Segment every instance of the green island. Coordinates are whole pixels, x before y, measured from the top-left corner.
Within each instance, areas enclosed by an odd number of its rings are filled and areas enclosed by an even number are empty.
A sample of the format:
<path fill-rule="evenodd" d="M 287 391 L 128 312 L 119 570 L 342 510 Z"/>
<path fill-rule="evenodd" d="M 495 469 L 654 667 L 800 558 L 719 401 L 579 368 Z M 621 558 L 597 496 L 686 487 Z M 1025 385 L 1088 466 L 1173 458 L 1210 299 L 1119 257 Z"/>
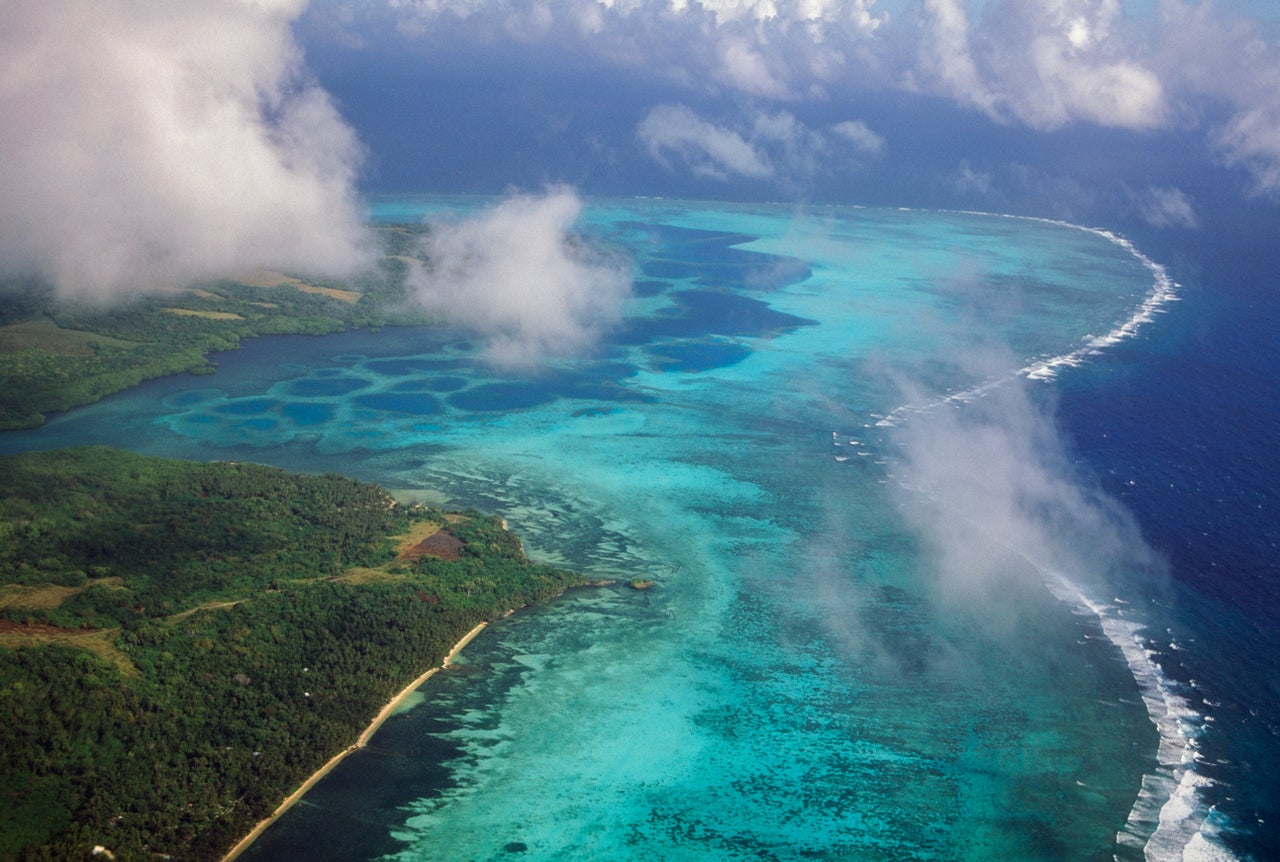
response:
<path fill-rule="evenodd" d="M 27 278 L 0 283 L 0 430 L 39 427 L 48 413 L 90 403 L 151 378 L 180 373 L 213 373 L 208 354 L 234 349 L 246 338 L 272 334 L 322 334 L 387 324 L 425 322 L 425 318 L 403 304 L 404 272 L 414 258 L 424 226 L 390 225 L 375 229 L 383 255 L 368 273 L 349 282 L 330 282 L 269 271 L 248 272 L 236 278 L 151 293 L 107 304 L 61 299 L 46 284 Z"/>
<path fill-rule="evenodd" d="M 583 583 L 579 575 L 528 561 L 517 538 L 496 517 L 399 504 L 382 488 L 335 475 L 305 476 L 250 463 L 196 463 L 140 456 L 101 446 L 0 457 L 0 858 L 20 860 L 87 858 L 99 846 L 119 860 L 153 858 L 218 859 L 319 767 L 352 744 L 388 700 L 425 671 L 440 665 L 455 643 L 478 624 Z"/>

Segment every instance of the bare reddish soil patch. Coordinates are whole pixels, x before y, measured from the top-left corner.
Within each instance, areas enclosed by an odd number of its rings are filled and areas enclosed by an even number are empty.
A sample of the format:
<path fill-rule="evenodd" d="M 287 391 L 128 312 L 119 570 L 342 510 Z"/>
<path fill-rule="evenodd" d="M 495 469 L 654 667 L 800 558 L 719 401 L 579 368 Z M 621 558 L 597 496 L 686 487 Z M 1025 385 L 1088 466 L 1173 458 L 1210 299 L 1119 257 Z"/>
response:
<path fill-rule="evenodd" d="M 425 555 L 447 561 L 457 561 L 460 557 L 460 552 L 464 543 L 448 532 L 441 530 L 427 537 L 401 554 L 401 559 L 415 562 Z"/>

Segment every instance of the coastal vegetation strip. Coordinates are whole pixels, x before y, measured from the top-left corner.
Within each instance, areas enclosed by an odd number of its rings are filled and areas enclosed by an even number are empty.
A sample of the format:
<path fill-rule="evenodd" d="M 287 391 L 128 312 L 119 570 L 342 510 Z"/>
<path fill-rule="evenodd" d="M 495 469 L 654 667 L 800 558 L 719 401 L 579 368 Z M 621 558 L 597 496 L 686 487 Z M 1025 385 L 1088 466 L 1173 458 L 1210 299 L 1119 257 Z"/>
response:
<path fill-rule="evenodd" d="M 0 859 L 75 859 L 102 845 L 120 858 L 218 859 L 316 770 L 358 740 L 394 694 L 442 662 L 465 633 L 515 607 L 549 598 L 582 581 L 576 574 L 530 562 L 498 518 L 398 505 L 383 489 L 337 476 L 301 476 L 249 463 L 200 464 L 142 457 L 103 448 L 83 448 L 0 458 L 0 699 Z M 406 553 L 443 532 L 458 543 L 456 559 Z"/>

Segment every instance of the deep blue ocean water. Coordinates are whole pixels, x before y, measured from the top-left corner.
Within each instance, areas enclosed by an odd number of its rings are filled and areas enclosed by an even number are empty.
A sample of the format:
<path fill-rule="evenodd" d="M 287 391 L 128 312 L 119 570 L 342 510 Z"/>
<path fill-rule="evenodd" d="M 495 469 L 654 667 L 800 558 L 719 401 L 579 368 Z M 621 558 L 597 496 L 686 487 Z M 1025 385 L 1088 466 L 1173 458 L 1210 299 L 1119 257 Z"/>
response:
<path fill-rule="evenodd" d="M 1280 859 L 1280 783 L 1275 779 L 1280 751 L 1280 506 L 1276 477 L 1280 474 L 1280 298 L 1275 275 L 1280 264 L 1270 221 L 1248 213 L 1225 214 L 1212 228 L 1151 251 L 1182 262 L 1185 284 L 1177 308 L 1145 337 L 1117 347 L 1108 360 L 1082 368 L 1062 381 L 1060 416 L 1081 460 L 1101 477 L 1105 488 L 1138 517 L 1147 540 L 1169 560 L 1169 578 L 1150 590 L 1178 648 L 1164 651 L 1160 660 L 1172 676 L 1193 685 L 1212 722 L 1202 740 L 1203 772 L 1222 783 L 1207 794 L 1227 825 L 1224 840 L 1243 858 Z"/>
<path fill-rule="evenodd" d="M 216 377 L 163 379 L 51 420 L 43 430 L 0 438 L 4 450 L 98 442 L 180 457 L 245 459 L 374 479 L 402 494 L 499 511 L 523 537 L 532 555 L 598 576 L 654 578 L 650 593 L 621 587 L 577 593 L 494 624 L 423 691 L 423 702 L 393 720 L 255 844 L 245 858 L 1084 859 L 1276 858 L 1280 606 L 1276 566 L 1277 314 L 1265 235 L 1234 231 L 1222 248 L 1208 242 L 1170 269 L 1178 300 L 1164 301 L 1161 262 L 1180 258 L 1068 225 L 970 214 L 600 200 L 589 207 L 583 228 L 632 260 L 635 288 L 622 320 L 594 355 L 527 373 L 497 371 L 483 361 L 483 337 L 445 326 L 264 339 L 221 357 Z M 374 206 L 386 220 L 417 218 L 456 201 L 401 197 Z"/>

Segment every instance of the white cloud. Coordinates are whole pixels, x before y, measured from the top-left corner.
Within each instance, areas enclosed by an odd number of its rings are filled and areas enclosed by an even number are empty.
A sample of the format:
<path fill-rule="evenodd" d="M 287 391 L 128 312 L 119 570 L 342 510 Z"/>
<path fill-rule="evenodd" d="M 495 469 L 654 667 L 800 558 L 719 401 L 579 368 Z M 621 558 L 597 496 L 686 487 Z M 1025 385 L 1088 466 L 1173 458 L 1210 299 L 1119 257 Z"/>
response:
<path fill-rule="evenodd" d="M 965 159 L 951 179 L 952 187 L 957 191 L 968 194 L 975 193 L 981 196 L 987 196 L 992 190 L 992 177 L 990 172 L 976 169 Z"/>
<path fill-rule="evenodd" d="M 1013 120 L 1038 129 L 1054 129 L 1078 120 L 1133 129 L 1151 129 L 1164 123 L 1166 108 L 1163 86 L 1157 73 L 1138 59 L 1139 43 L 1118 25 L 1121 11 L 1118 0 L 999 0 L 985 6 L 981 20 L 972 20 L 963 0 L 925 0 L 929 21 L 920 61 L 922 78 L 912 72 L 907 75 L 927 87 L 931 79 L 947 94 L 1000 120 Z"/>
<path fill-rule="evenodd" d="M 542 196 L 517 195 L 477 216 L 454 222 L 434 222 L 423 246 L 429 265 L 412 271 L 407 282 L 414 302 L 487 339 L 487 354 L 497 365 L 517 367 L 534 365 L 546 356 L 569 356 L 589 350 L 599 337 L 619 320 L 622 300 L 630 293 L 629 267 L 622 261 L 610 259 L 571 233 L 583 206 L 570 189 L 552 189 Z"/>
<path fill-rule="evenodd" d="M 876 0 L 562 0 L 554 4 L 539 0 L 514 0 L 508 3 L 487 3 L 483 0 L 387 0 L 401 34 L 428 41 L 444 32 L 464 32 L 482 41 L 504 33 L 511 38 L 508 22 L 538 13 L 537 37 L 557 41 L 568 50 L 581 51 L 643 70 L 656 77 L 700 89 L 716 87 L 770 99 L 792 100 L 820 93 L 824 81 L 835 80 L 865 53 L 861 47 L 889 18 L 875 11 Z M 520 39 L 528 39 L 528 31 L 520 30 Z"/>
<path fill-rule="evenodd" d="M 718 49 L 720 60 L 719 77 L 734 89 L 750 95 L 781 99 L 791 98 L 788 86 L 771 70 L 763 53 L 743 38 L 729 38 L 722 41 Z"/>
<path fill-rule="evenodd" d="M 838 123 L 832 127 L 832 131 L 853 143 L 856 149 L 865 154 L 875 156 L 882 155 L 886 149 L 886 142 L 884 138 L 873 130 L 863 122 L 858 120 L 849 120 Z"/>
<path fill-rule="evenodd" d="M 862 93 L 901 90 L 943 96 L 1006 124 L 1047 131 L 1082 123 L 1139 131 L 1180 128 L 1207 135 L 1222 161 L 1251 172 L 1258 191 L 1280 194 L 1280 47 L 1262 23 L 1215 0 L 1139 2 L 1132 0 L 654 0 L 513 0 L 500 4 L 473 0 L 392 0 L 402 21 L 412 21 L 419 37 L 495 39 L 512 16 L 540 14 L 537 38 L 620 65 L 698 94 L 747 96 L 760 104 L 851 99 Z M 748 131 L 735 131 L 750 145 Z"/>
<path fill-rule="evenodd" d="M 981 80 L 970 46 L 969 20 L 962 0 L 925 0 L 925 8 L 929 21 L 926 38 L 922 45 L 920 60 L 923 74 L 935 76 L 942 90 L 962 103 L 978 108 L 990 114 L 995 114 L 995 99 Z M 914 73 L 909 71 L 907 76 L 914 79 Z"/>
<path fill-rule="evenodd" d="M 289 25 L 306 3 L 233 0 L 177 0 L 160 4 L 131 0 L 69 0 L 65 2 L 9 4 L 0 35 L 0 255 L 6 268 L 38 271 L 70 295 L 99 296 L 263 266 L 317 273 L 346 273 L 364 262 L 362 217 L 353 189 L 361 148 L 326 94 L 307 79 Z"/>
<path fill-rule="evenodd" d="M 864 158 L 880 156 L 886 147 L 884 139 L 858 119 L 835 124 L 828 134 L 811 128 L 786 111 L 760 111 L 744 118 L 737 128 L 709 122 L 684 105 L 661 105 L 653 108 L 639 125 L 636 134 L 654 158 L 671 168 L 681 165 L 697 175 L 723 180 L 735 177 L 769 180 L 791 191 L 800 190 L 818 177 L 861 169 Z"/>
<path fill-rule="evenodd" d="M 751 178 L 769 177 L 775 172 L 771 162 L 738 132 L 708 122 L 684 105 L 661 105 L 652 109 L 639 125 L 637 132 L 639 138 L 654 158 L 667 165 L 672 157 L 678 158 L 697 174 L 722 179 L 735 175 Z"/>
<path fill-rule="evenodd" d="M 1192 5 L 1176 0 L 1166 0 L 1161 5 L 1162 16 L 1157 53 L 1170 81 L 1180 90 L 1186 103 L 1184 113 L 1195 116 L 1205 111 L 1195 96 L 1209 99 L 1208 113 L 1220 117 L 1224 108 L 1227 115 L 1212 131 L 1211 140 L 1222 160 L 1229 165 L 1242 167 L 1252 174 L 1255 192 L 1274 195 L 1280 194 L 1280 74 L 1280 46 L 1273 32 L 1267 33 L 1259 22 L 1231 12 L 1208 0 Z"/>
<path fill-rule="evenodd" d="M 1141 216 L 1150 225 L 1160 228 L 1193 228 L 1197 226 L 1198 220 L 1191 201 L 1184 192 L 1175 187 L 1152 187 L 1138 197 L 1138 204 Z"/>
<path fill-rule="evenodd" d="M 1003 604 L 1017 594 L 1017 583 L 1035 587 L 1048 575 L 1061 575 L 1079 584 L 1091 584 L 1098 575 L 1134 566 L 1158 571 L 1160 565 L 1127 511 L 1078 474 L 1050 413 L 1031 399 L 1027 381 L 1018 378 L 995 388 L 958 410 L 948 405 L 910 416 L 896 438 L 904 454 L 896 470 L 902 487 L 902 510 L 925 544 L 940 594 L 953 601 Z"/>

